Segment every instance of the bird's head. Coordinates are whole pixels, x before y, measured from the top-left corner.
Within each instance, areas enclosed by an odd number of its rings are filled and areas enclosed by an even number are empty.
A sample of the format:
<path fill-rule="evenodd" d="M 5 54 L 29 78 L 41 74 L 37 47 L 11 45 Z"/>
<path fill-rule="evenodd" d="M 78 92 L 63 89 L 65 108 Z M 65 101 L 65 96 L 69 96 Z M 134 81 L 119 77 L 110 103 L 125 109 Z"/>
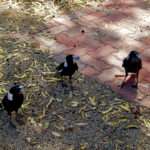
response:
<path fill-rule="evenodd" d="M 19 94 L 23 93 L 22 92 L 23 86 L 21 85 L 17 85 L 19 84 L 14 83 L 14 85 L 12 86 L 7 94 L 7 97 L 9 101 L 13 101 L 13 96 Z"/>
<path fill-rule="evenodd" d="M 66 58 L 66 63 L 69 64 L 73 64 L 74 59 L 73 61 L 73 55 L 67 55 Z"/>
<path fill-rule="evenodd" d="M 14 84 L 15 85 L 11 87 L 9 91 L 10 93 L 14 95 L 15 94 L 17 94 L 22 93 L 23 87 L 22 85 Z"/>
<path fill-rule="evenodd" d="M 73 61 L 77 61 L 81 58 L 79 56 L 71 55 L 67 55 L 66 58 L 66 62 L 69 64 L 75 62 Z"/>
<path fill-rule="evenodd" d="M 139 54 L 140 53 L 135 50 L 134 50 L 129 53 L 129 57 L 135 57 L 139 55 Z"/>

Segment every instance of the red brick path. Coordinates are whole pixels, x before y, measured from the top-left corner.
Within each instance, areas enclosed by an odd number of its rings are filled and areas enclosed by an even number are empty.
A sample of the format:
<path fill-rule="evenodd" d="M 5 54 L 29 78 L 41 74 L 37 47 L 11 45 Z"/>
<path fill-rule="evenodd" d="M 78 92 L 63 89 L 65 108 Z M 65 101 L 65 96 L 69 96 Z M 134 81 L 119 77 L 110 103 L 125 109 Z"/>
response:
<path fill-rule="evenodd" d="M 142 0 L 109 0 L 109 1 L 96 6 L 97 7 L 90 6 L 76 11 L 69 14 L 62 15 L 53 19 L 48 23 L 49 31 L 56 39 L 48 43 L 49 40 L 43 37 L 37 38 L 41 44 L 45 45 L 51 48 L 56 55 L 56 59 L 62 62 L 63 54 L 74 54 L 79 55 L 81 59 L 79 63 L 81 73 L 97 79 L 101 82 L 112 87 L 113 90 L 120 94 L 127 99 L 132 101 L 136 101 L 145 106 L 150 107 L 150 40 L 150 10 L 147 8 L 148 4 Z M 124 72 L 121 66 L 123 58 L 127 55 L 129 51 L 135 49 L 141 52 L 143 63 L 143 68 L 140 74 L 140 82 L 138 90 L 128 87 L 121 89 L 119 87 L 123 78 L 116 78 L 115 75 L 123 75 Z M 84 29 L 85 33 L 80 32 Z"/>

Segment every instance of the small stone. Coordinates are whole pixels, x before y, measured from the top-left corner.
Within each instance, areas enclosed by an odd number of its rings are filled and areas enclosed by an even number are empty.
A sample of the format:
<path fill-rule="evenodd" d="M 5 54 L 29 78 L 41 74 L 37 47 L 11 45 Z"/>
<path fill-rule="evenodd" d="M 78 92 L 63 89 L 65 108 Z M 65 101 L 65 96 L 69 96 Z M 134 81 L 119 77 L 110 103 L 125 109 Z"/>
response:
<path fill-rule="evenodd" d="M 81 33 L 84 34 L 85 32 L 85 30 L 81 30 Z"/>

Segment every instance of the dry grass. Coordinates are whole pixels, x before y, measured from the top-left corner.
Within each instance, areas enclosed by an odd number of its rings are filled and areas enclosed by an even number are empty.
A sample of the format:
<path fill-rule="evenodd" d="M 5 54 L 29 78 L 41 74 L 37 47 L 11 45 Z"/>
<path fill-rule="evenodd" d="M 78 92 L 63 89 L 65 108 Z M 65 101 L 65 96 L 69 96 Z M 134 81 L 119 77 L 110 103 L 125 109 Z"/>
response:
<path fill-rule="evenodd" d="M 0 77 L 0 97 L 2 98 L 10 86 L 14 82 L 21 82 L 25 87 L 25 94 L 26 98 L 20 113 L 23 124 L 18 124 L 17 130 L 9 126 L 6 113 L 3 111 L 0 112 L 0 149 L 6 149 L 13 150 L 17 149 L 22 150 L 82 150 L 129 149 L 150 150 L 150 144 L 149 140 L 150 130 L 150 123 L 149 110 L 145 108 L 141 107 L 142 116 L 135 120 L 130 108 L 135 106 L 118 97 L 118 96 L 108 88 L 98 83 L 94 80 L 88 78 L 78 73 L 74 77 L 74 88 L 73 92 L 70 90 L 69 83 L 66 81 L 67 87 L 62 89 L 59 78 L 54 75 L 55 68 L 57 64 L 54 59 L 50 49 L 43 50 L 33 39 L 32 34 L 38 31 L 42 32 L 42 28 L 45 27 L 45 21 L 43 16 L 25 11 L 20 12 L 18 8 L 18 11 L 8 10 L 0 14 Z M 43 36 L 47 36 L 47 34 L 43 32 Z"/>

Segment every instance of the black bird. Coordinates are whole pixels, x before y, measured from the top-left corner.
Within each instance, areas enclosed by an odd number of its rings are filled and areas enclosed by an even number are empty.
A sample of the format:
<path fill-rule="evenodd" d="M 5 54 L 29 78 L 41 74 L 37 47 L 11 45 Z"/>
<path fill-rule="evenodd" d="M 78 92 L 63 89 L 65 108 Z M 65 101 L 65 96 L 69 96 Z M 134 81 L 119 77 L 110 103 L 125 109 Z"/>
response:
<path fill-rule="evenodd" d="M 78 66 L 76 62 L 74 62 L 74 60 L 78 60 L 80 58 L 78 56 L 68 55 L 67 54 L 65 62 L 62 62 L 57 68 L 56 66 L 57 73 L 61 76 L 68 76 L 71 82 L 72 76 L 78 69 Z"/>
<path fill-rule="evenodd" d="M 5 95 L 2 101 L 2 104 L 1 104 L 4 108 L 4 110 L 6 110 L 10 118 L 11 121 L 11 119 L 12 113 L 15 112 L 15 118 L 19 109 L 23 103 L 24 99 L 24 94 L 23 96 L 22 90 L 23 86 L 15 84 L 14 86 L 10 88 L 9 92 Z"/>
<path fill-rule="evenodd" d="M 131 51 L 129 54 L 123 61 L 122 67 L 125 69 L 125 77 L 123 82 L 121 86 L 122 87 L 124 86 L 126 78 L 127 78 L 129 72 L 130 73 L 134 73 L 136 76 L 136 84 L 132 86 L 137 88 L 138 86 L 138 82 L 139 72 L 142 67 L 142 60 L 139 53 L 136 51 Z"/>

